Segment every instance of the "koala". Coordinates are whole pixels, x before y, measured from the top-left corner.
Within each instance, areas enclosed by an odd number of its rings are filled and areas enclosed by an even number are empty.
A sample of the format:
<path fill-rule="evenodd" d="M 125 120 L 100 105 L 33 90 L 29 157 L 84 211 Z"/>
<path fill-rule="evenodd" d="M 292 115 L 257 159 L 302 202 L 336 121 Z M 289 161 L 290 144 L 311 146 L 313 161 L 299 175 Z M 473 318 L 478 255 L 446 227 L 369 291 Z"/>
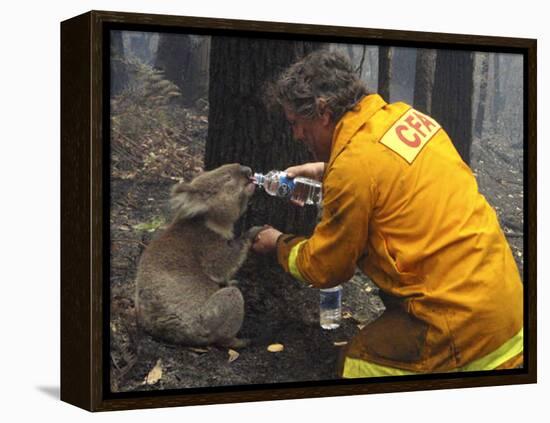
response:
<path fill-rule="evenodd" d="M 165 231 L 146 248 L 139 262 L 136 284 L 136 307 L 139 326 L 152 336 L 171 343 L 192 346 L 202 346 L 215 345 L 224 347 L 239 348 L 246 346 L 247 341 L 236 337 L 244 319 L 244 302 L 242 294 L 231 279 L 246 258 L 252 242 L 262 227 L 254 227 L 235 240 L 233 233 L 234 224 L 245 211 L 249 200 L 255 190 L 255 186 L 251 181 L 252 172 L 250 168 L 235 164 L 229 164 L 201 174 L 188 183 L 181 183 L 173 187 L 170 202 L 175 216 Z"/>

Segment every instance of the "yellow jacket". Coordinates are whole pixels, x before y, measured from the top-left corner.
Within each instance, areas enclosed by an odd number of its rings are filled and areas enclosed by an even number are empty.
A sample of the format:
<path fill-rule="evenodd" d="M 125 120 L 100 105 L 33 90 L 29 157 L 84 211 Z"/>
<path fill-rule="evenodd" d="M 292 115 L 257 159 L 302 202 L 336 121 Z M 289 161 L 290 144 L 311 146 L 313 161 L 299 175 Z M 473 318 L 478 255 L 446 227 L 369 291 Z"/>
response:
<path fill-rule="evenodd" d="M 523 287 L 513 256 L 498 222 L 495 212 L 479 192 L 475 178 L 469 168 L 461 159 L 448 136 L 433 119 L 402 103 L 388 104 L 379 96 L 374 94 L 366 97 L 338 122 L 333 136 L 331 156 L 323 177 L 323 216 L 309 240 L 284 234 L 276 245 L 279 263 L 297 278 L 320 288 L 334 286 L 351 279 L 357 266 L 377 284 L 382 291 L 398 299 L 399 307 L 426 325 L 421 354 L 412 363 L 365 356 L 363 358 L 417 372 L 452 370 L 461 367 L 494 351 L 521 331 L 523 326 Z"/>

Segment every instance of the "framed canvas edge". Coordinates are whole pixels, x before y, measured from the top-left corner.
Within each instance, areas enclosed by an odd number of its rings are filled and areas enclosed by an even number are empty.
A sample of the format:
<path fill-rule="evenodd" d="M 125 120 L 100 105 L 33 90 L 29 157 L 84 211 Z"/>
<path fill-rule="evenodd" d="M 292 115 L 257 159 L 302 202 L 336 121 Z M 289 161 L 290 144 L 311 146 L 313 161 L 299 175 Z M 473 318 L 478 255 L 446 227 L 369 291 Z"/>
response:
<path fill-rule="evenodd" d="M 91 11 L 61 23 L 61 180 L 61 400 L 91 411 L 96 411 L 304 398 L 441 389 L 536 383 L 536 99 L 536 39 L 512 38 L 297 24 L 98 11 Z M 104 306 L 109 300 L 103 287 L 103 226 L 105 219 L 103 201 L 105 169 L 102 149 L 104 133 L 102 106 L 105 90 L 103 85 L 105 48 L 103 32 L 106 25 L 153 25 L 157 27 L 231 31 L 271 34 L 309 35 L 392 44 L 401 42 L 413 47 L 428 46 L 439 49 L 450 45 L 469 49 L 514 51 L 525 55 L 525 128 L 525 186 L 531 195 L 525 197 L 525 217 L 528 230 L 526 259 L 527 293 L 524 298 L 528 329 L 524 343 L 528 350 L 525 369 L 496 375 L 427 378 L 353 382 L 330 386 L 269 388 L 254 390 L 248 388 L 241 391 L 164 395 L 142 395 L 132 398 L 107 398 L 105 394 L 104 347 L 103 338 Z M 69 85 L 63 76 L 74 78 L 78 62 L 66 60 L 68 44 L 75 45 L 88 70 L 78 73 L 78 80 Z M 69 111 L 75 98 L 83 117 L 77 121 L 71 120 Z M 70 169 L 75 167 L 75 160 L 80 164 L 78 172 Z M 76 211 L 71 206 L 74 201 L 77 205 Z M 84 252 L 75 247 L 82 244 Z"/>

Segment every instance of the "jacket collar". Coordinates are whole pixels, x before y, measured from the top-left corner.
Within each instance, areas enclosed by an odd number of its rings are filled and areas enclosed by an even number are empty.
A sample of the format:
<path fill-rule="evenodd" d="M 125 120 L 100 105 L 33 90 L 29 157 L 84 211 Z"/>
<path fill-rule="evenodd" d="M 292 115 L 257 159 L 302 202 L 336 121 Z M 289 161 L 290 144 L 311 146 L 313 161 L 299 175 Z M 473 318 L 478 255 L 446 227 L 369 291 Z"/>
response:
<path fill-rule="evenodd" d="M 379 94 L 371 94 L 362 98 L 355 107 L 344 114 L 337 124 L 335 128 L 332 140 L 331 154 L 328 167 L 330 167 L 335 159 L 359 129 L 379 110 L 387 104 Z"/>

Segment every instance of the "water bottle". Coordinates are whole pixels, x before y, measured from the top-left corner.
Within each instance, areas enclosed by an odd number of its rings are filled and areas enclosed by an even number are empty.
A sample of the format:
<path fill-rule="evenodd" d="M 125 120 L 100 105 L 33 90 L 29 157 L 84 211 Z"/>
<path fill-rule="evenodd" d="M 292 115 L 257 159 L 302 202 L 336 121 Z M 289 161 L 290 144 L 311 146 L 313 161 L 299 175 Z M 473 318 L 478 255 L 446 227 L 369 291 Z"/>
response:
<path fill-rule="evenodd" d="M 342 289 L 341 284 L 335 287 L 324 289 L 320 289 L 320 325 L 323 329 L 330 330 L 338 328 L 340 326 L 341 316 L 341 303 Z"/>
<path fill-rule="evenodd" d="M 273 170 L 266 174 L 254 173 L 253 182 L 264 189 L 270 195 L 282 198 L 288 198 L 295 201 L 302 206 L 306 204 L 320 204 L 322 196 L 322 186 L 320 182 L 307 178 L 301 177 L 289 178 L 284 171 Z"/>

